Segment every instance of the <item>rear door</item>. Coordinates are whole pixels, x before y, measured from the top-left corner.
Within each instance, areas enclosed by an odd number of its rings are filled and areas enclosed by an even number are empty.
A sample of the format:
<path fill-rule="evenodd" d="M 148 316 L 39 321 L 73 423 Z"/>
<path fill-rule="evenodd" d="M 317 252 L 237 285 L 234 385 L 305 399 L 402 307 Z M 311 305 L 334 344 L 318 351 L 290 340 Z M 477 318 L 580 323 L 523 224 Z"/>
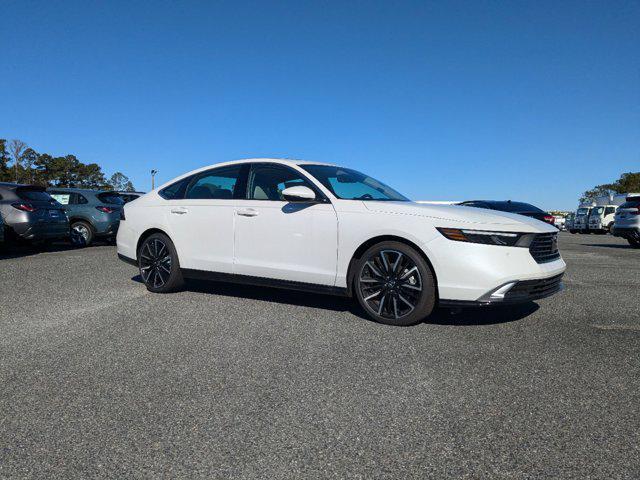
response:
<path fill-rule="evenodd" d="M 242 173 L 249 167 L 245 163 L 211 169 L 196 175 L 189 182 L 182 198 L 169 200 L 165 214 L 171 237 L 176 247 L 182 268 L 227 273 L 232 273 L 234 241 L 234 212 L 237 205 L 237 197 L 244 196 Z"/>
<path fill-rule="evenodd" d="M 332 205 L 317 188 L 298 171 L 289 166 L 270 163 L 252 164 L 247 183 L 247 198 L 238 203 L 235 212 L 235 250 L 234 273 L 251 276 L 331 286 L 335 284 L 337 260 L 337 215 Z M 287 187 L 303 185 L 312 189 L 323 202 L 291 203 L 284 200 L 281 192 Z"/>

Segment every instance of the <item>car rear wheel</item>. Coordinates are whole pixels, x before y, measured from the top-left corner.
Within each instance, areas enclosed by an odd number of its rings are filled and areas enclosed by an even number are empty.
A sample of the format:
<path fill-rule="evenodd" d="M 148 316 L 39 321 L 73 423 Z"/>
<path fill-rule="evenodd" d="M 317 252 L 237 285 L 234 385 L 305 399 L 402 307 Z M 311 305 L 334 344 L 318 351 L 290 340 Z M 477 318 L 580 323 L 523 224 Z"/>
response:
<path fill-rule="evenodd" d="M 94 238 L 94 234 L 92 226 L 88 223 L 84 221 L 77 221 L 73 222 L 71 226 L 72 234 L 79 236 L 82 240 L 85 246 L 89 246 L 92 242 Z"/>
<path fill-rule="evenodd" d="M 155 233 L 146 238 L 141 245 L 138 254 L 138 263 L 141 277 L 148 290 L 155 293 L 166 293 L 178 290 L 184 285 L 184 280 L 181 272 L 177 253 L 174 246 L 169 237 L 161 233 Z"/>
<path fill-rule="evenodd" d="M 634 248 L 640 248 L 640 240 L 638 239 L 629 238 L 628 241 L 629 244 Z"/>
<path fill-rule="evenodd" d="M 429 266 L 421 255 L 412 248 L 400 242 L 383 242 L 368 249 L 357 262 L 355 271 L 354 288 L 359 303 L 369 316 L 378 322 L 391 325 L 406 326 L 418 323 L 431 313 L 435 305 L 436 297 L 434 277 Z"/>

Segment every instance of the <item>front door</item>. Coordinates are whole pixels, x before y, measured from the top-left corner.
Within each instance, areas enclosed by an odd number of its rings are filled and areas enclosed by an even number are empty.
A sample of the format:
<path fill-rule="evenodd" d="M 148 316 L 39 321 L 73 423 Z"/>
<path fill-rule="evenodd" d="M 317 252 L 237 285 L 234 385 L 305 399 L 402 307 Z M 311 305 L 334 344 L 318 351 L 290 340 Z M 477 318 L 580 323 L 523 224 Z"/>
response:
<path fill-rule="evenodd" d="M 292 203 L 285 201 L 281 193 L 287 186 L 304 185 L 315 190 L 318 196 L 322 195 L 302 174 L 290 167 L 277 164 L 252 164 L 247 183 L 246 200 L 238 201 L 235 210 L 235 248 L 234 273 L 244 275 L 332 286 L 335 284 L 337 257 L 337 215 L 330 202 Z"/>

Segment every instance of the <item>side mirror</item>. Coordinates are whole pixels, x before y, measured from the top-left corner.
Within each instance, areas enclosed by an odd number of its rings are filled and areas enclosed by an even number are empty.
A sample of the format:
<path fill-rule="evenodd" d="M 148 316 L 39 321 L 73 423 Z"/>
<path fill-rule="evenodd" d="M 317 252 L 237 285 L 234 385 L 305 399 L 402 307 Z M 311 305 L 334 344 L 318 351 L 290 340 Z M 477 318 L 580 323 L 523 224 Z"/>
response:
<path fill-rule="evenodd" d="M 303 186 L 292 186 L 294 187 L 289 187 L 283 190 L 282 194 L 285 199 L 290 202 L 312 202 L 316 200 L 316 194 L 309 187 Z"/>

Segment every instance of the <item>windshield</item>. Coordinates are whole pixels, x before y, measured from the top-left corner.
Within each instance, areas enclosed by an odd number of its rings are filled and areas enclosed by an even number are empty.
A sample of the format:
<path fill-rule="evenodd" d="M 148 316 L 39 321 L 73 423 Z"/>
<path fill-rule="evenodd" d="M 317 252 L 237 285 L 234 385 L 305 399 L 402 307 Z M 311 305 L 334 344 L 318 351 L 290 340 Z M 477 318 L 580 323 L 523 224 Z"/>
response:
<path fill-rule="evenodd" d="M 592 209 L 590 213 L 591 216 L 598 216 L 602 214 L 604 210 L 604 207 L 596 207 Z"/>
<path fill-rule="evenodd" d="M 333 166 L 323 165 L 301 165 L 301 167 L 317 179 L 320 183 L 334 194 L 338 198 L 343 199 L 354 200 L 397 201 L 410 201 L 405 197 L 385 184 L 366 175 L 351 169 Z"/>
<path fill-rule="evenodd" d="M 577 214 L 578 216 L 582 215 L 585 215 L 589 213 L 589 209 L 587 208 L 580 208 L 577 210 Z"/>

